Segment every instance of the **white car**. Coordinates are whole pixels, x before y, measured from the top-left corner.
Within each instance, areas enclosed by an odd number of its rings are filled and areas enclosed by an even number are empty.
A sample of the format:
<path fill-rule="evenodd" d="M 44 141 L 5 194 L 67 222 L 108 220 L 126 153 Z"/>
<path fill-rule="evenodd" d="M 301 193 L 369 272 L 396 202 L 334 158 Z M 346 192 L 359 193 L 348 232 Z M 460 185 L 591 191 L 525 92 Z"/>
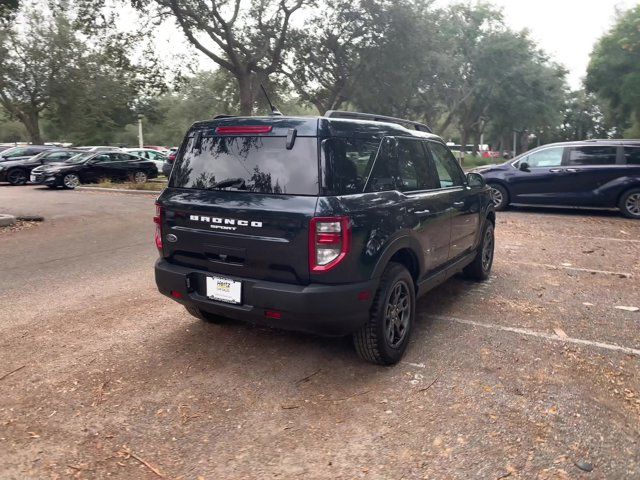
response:
<path fill-rule="evenodd" d="M 144 159 L 152 161 L 156 166 L 158 170 L 158 173 L 162 173 L 163 164 L 166 160 L 166 156 L 162 152 L 155 150 L 151 149 L 139 148 L 126 148 L 125 151 L 131 154 L 136 155 Z"/>
<path fill-rule="evenodd" d="M 117 151 L 122 150 L 121 148 L 114 146 L 81 146 L 77 147 L 73 147 L 77 150 L 80 150 L 88 152 L 109 151 Z"/>

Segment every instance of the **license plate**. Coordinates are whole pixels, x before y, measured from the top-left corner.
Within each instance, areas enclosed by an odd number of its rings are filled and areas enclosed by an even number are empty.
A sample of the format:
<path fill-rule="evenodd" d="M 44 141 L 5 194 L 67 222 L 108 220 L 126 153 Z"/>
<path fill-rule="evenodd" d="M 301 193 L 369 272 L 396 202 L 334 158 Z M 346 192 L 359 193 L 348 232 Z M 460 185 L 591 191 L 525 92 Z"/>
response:
<path fill-rule="evenodd" d="M 242 285 L 241 282 L 219 277 L 206 277 L 206 287 L 207 297 L 211 299 L 228 303 L 239 304 L 241 303 L 241 289 Z"/>

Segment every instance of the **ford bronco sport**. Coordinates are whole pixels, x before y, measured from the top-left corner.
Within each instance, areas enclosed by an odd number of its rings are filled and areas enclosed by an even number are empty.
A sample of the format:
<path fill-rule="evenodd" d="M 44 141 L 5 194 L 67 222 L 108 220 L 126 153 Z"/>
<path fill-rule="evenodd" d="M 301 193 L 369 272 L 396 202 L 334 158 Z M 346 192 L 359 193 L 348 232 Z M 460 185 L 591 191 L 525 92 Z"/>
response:
<path fill-rule="evenodd" d="M 328 112 L 324 117 L 300 118 L 279 116 L 259 117 L 220 117 L 192 125 L 180 148 L 167 187 L 157 200 L 155 242 L 160 254 L 154 269 L 159 291 L 185 306 L 189 313 L 211 323 L 225 317 L 284 328 L 331 335 L 352 334 L 358 355 L 367 360 L 386 365 L 398 362 L 405 351 L 415 321 L 416 298 L 458 272 L 481 281 L 489 276 L 493 258 L 495 215 L 489 190 L 480 174 L 465 175 L 442 140 L 422 124 L 394 118 L 347 112 Z"/>

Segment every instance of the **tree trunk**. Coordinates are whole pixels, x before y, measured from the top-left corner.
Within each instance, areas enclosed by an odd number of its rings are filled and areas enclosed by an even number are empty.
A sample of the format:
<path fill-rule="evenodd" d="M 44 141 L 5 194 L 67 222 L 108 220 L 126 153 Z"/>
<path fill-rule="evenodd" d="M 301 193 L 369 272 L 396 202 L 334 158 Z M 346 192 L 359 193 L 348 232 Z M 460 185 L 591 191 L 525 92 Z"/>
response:
<path fill-rule="evenodd" d="M 461 151 L 460 158 L 460 164 L 464 166 L 464 156 L 466 153 L 466 147 L 469 136 L 468 128 L 464 127 L 461 130 L 460 153 Z"/>
<path fill-rule="evenodd" d="M 16 116 L 21 123 L 26 127 L 27 133 L 29 137 L 29 141 L 33 144 L 38 145 L 42 145 L 42 139 L 40 130 L 39 125 L 39 113 L 36 109 L 28 112 L 20 111 L 16 112 Z"/>
<path fill-rule="evenodd" d="M 246 74 L 243 74 L 237 77 L 239 91 L 240 103 L 240 115 L 245 116 L 250 116 L 253 110 L 253 106 L 254 94 L 252 86 L 251 75 L 250 73 Z"/>
<path fill-rule="evenodd" d="M 481 134 L 480 131 L 475 131 L 473 134 L 474 141 L 473 146 L 473 152 L 472 150 L 473 155 L 479 155 L 480 139 Z"/>
<path fill-rule="evenodd" d="M 521 134 L 521 152 L 519 153 L 523 153 L 529 150 L 529 132 L 525 129 Z"/>

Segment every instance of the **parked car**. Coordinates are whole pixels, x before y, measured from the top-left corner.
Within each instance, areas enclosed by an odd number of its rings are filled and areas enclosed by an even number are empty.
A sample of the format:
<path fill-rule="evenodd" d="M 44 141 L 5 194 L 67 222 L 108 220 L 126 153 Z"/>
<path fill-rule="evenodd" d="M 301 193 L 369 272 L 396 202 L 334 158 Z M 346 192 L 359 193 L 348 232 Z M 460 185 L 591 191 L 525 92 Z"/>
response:
<path fill-rule="evenodd" d="M 194 124 L 188 132 L 167 186 L 157 200 L 155 242 L 161 256 L 155 264 L 155 279 L 160 292 L 185 306 L 188 312 L 202 320 L 216 322 L 223 316 L 291 329 L 334 335 L 352 334 L 356 350 L 363 359 L 382 364 L 398 363 L 405 350 L 415 321 L 416 298 L 458 272 L 481 281 L 489 276 L 493 259 L 495 217 L 489 190 L 478 173 L 465 175 L 445 143 L 425 126 L 408 120 L 346 112 L 329 112 L 323 117 L 227 117 Z"/>
<path fill-rule="evenodd" d="M 29 179 L 30 173 L 34 168 L 43 165 L 54 163 L 64 162 L 79 152 L 76 150 L 55 148 L 50 150 L 45 150 L 38 154 L 32 157 L 20 157 L 0 162 L 0 182 L 6 181 L 13 185 L 21 185 L 26 184 Z"/>
<path fill-rule="evenodd" d="M 156 165 L 157 171 L 158 173 L 162 173 L 164 164 L 167 158 L 163 153 L 157 150 L 146 148 L 140 149 L 130 148 L 124 150 L 129 153 L 151 161 Z"/>
<path fill-rule="evenodd" d="M 0 162 L 11 160 L 13 161 L 20 160 L 32 157 L 44 151 L 54 149 L 59 147 L 47 145 L 24 145 L 20 146 L 12 147 L 0 152 Z"/>
<path fill-rule="evenodd" d="M 106 151 L 110 151 L 121 150 L 120 147 L 108 146 L 78 146 L 80 147 L 75 147 L 76 149 L 89 152 Z"/>
<path fill-rule="evenodd" d="M 170 149 L 165 146 L 145 145 L 143 147 L 144 149 L 157 151 L 166 154 L 168 151 Z"/>
<path fill-rule="evenodd" d="M 498 165 L 480 167 L 471 171 L 482 174 L 492 190 L 492 197 L 496 210 L 502 210 L 511 204 L 608 208 L 618 208 L 625 217 L 640 219 L 640 140 L 586 140 L 588 141 L 558 143 L 541 146 L 518 156 L 514 159 Z"/>
<path fill-rule="evenodd" d="M 179 148 L 171 148 L 162 167 L 162 173 L 168 178 L 170 174 L 177 155 L 178 149 Z"/>
<path fill-rule="evenodd" d="M 115 180 L 129 180 L 139 183 L 144 183 L 148 179 L 157 177 L 157 171 L 155 163 L 121 151 L 101 152 L 85 152 L 75 155 L 65 162 L 39 166 L 31 170 L 30 182 L 47 185 L 52 188 L 61 186 L 67 189 L 74 189 L 82 183 L 95 183 L 104 179 Z"/>

